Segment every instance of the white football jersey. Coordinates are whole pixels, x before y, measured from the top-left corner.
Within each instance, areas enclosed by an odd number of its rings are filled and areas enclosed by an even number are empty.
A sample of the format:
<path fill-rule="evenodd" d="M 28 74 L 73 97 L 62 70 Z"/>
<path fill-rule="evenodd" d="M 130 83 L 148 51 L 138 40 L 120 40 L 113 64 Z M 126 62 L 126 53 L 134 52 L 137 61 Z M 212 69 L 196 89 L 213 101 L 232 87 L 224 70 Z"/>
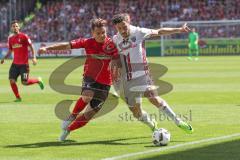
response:
<path fill-rule="evenodd" d="M 113 37 L 113 41 L 117 47 L 120 55 L 122 65 L 123 75 L 129 80 L 142 76 L 146 74 L 148 69 L 147 64 L 146 52 L 144 44 L 144 40 L 150 37 L 148 36 L 152 34 L 156 34 L 159 32 L 156 30 L 150 29 L 137 27 L 130 25 L 130 34 L 128 39 L 123 39 L 123 38 L 119 32 L 115 35 Z"/>

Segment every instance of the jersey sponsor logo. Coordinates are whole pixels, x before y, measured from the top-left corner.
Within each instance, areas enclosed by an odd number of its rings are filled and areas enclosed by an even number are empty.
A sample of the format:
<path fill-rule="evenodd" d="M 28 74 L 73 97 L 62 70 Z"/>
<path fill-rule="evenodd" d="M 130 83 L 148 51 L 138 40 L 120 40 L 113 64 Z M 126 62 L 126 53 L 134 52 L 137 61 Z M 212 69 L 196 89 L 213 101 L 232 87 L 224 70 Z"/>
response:
<path fill-rule="evenodd" d="M 120 50 L 120 52 L 123 52 L 127 50 L 131 48 L 133 48 L 137 47 L 137 44 L 132 42 L 136 41 L 136 37 L 134 38 L 133 36 L 133 40 L 135 41 L 130 41 L 126 40 L 128 41 L 122 41 L 121 44 L 120 42 L 118 46 Z M 121 53 L 123 54 L 125 53 Z"/>
<path fill-rule="evenodd" d="M 109 43 L 103 46 L 103 51 L 107 53 L 112 53 L 115 49 L 115 45 L 113 43 Z"/>
<path fill-rule="evenodd" d="M 17 44 L 19 43 L 15 44 L 11 47 L 15 49 L 16 48 L 21 48 L 22 46 L 22 44 Z"/>
<path fill-rule="evenodd" d="M 119 48 L 122 50 L 126 50 L 130 48 L 131 48 L 132 44 L 131 41 L 121 41 L 123 42 L 119 43 Z"/>

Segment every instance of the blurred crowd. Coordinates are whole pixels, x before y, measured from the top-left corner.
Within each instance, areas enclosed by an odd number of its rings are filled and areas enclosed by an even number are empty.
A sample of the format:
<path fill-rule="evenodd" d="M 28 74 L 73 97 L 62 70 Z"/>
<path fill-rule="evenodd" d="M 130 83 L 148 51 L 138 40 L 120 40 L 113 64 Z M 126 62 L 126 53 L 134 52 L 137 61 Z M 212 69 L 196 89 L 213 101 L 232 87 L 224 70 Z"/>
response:
<path fill-rule="evenodd" d="M 7 4 L 6 2 L 1 2 L 0 0 L 0 31 L 1 37 L 6 37 L 7 35 L 7 34 L 3 32 L 6 31 L 9 29 L 8 26 L 8 22 L 7 24 L 8 19 Z"/>
<path fill-rule="evenodd" d="M 36 1 L 37 0 L 0 0 L 0 42 L 2 41 L 6 41 L 7 38 L 9 34 L 10 24 L 13 19 L 18 19 L 18 20 L 22 19 L 28 15 L 29 15 L 31 11 L 33 11 Z"/>
<path fill-rule="evenodd" d="M 52 0 L 50 1 L 45 1 L 41 9 L 35 12 L 35 17 L 30 21 L 24 25 L 22 31 L 25 32 L 35 41 L 49 42 L 54 41 L 68 41 L 75 38 L 82 37 L 90 37 L 91 35 L 89 24 L 89 20 L 94 17 L 100 17 L 109 20 L 109 27 L 108 31 L 111 36 L 116 32 L 111 23 L 111 19 L 114 14 L 122 12 L 130 13 L 132 24 L 143 27 L 152 28 L 159 28 L 162 21 L 187 21 L 210 20 L 227 20 L 240 19 L 240 0 L 103 0 L 60 0 L 62 1 Z M 213 26 L 208 28 L 199 30 L 200 36 L 211 37 L 236 37 L 240 34 L 236 32 L 240 29 L 235 26 Z M 4 8 L 0 7 L 1 13 L 4 13 Z M 0 22 L 4 24 L 4 21 Z"/>

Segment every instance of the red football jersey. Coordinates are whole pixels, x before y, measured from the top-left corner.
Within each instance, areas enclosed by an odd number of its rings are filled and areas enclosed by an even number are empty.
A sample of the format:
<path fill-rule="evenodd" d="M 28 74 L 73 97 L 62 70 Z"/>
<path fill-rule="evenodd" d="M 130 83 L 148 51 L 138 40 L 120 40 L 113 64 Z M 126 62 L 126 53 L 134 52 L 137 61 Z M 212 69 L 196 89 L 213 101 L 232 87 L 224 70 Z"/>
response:
<path fill-rule="evenodd" d="M 92 78 L 97 82 L 102 84 L 111 85 L 112 83 L 111 75 L 110 71 L 109 64 L 112 58 L 117 58 L 118 54 L 116 53 L 118 53 L 117 49 L 114 44 L 110 38 L 106 38 L 105 42 L 103 43 L 99 43 L 93 38 L 81 38 L 79 39 L 73 40 L 70 42 L 71 46 L 72 49 L 83 48 L 85 48 L 86 52 L 86 60 L 84 66 L 84 76 L 88 76 Z"/>
<path fill-rule="evenodd" d="M 28 64 L 28 47 L 31 43 L 31 41 L 29 37 L 25 34 L 20 32 L 21 33 L 10 35 L 8 39 L 8 43 L 9 49 L 11 49 L 12 50 L 14 54 L 13 63 L 16 64 Z"/>

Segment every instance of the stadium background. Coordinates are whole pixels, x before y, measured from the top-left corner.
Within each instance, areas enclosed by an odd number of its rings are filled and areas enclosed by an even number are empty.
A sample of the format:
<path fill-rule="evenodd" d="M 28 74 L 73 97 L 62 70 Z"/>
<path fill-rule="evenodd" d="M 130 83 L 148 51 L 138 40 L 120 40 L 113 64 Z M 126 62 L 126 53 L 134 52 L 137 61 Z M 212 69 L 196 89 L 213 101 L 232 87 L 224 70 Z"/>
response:
<path fill-rule="evenodd" d="M 109 28 L 108 32 L 111 36 L 116 32 L 111 23 L 111 16 L 116 13 L 122 12 L 126 12 L 130 14 L 133 25 L 151 28 L 159 28 L 161 23 L 167 21 L 213 21 L 218 20 L 222 21 L 222 25 L 214 25 L 202 27 L 198 24 L 194 25 L 199 33 L 201 39 L 207 44 L 200 51 L 200 55 L 239 55 L 240 51 L 239 39 L 240 35 L 240 22 L 235 25 L 229 26 L 226 20 L 235 20 L 240 19 L 240 13 L 239 9 L 240 4 L 240 0 L 198 0 L 200 1 L 188 0 L 185 1 L 177 0 L 107 0 L 103 1 L 99 0 L 75 0 L 71 1 L 65 0 L 53 0 L 49 1 L 45 0 L 2 0 L 0 3 L 0 20 L 1 24 L 0 31 L 0 46 L 3 53 L 6 51 L 6 43 L 9 32 L 11 19 L 19 19 L 22 23 L 22 31 L 28 34 L 33 41 L 37 49 L 42 45 L 46 45 L 46 42 L 55 42 L 68 41 L 80 37 L 90 37 L 89 20 L 94 17 L 101 17 L 109 20 Z M 166 49 L 164 55 L 185 55 L 188 53 L 187 46 L 187 34 L 169 36 L 171 40 L 165 40 L 164 44 L 169 49 Z M 161 55 L 161 47 L 159 39 L 152 41 L 147 41 L 146 43 L 148 54 L 157 56 Z M 79 51 L 74 53 L 68 52 L 61 53 L 61 55 L 70 56 L 78 55 Z M 45 42 L 40 44 L 37 42 Z M 51 55 L 56 57 L 56 54 Z"/>

